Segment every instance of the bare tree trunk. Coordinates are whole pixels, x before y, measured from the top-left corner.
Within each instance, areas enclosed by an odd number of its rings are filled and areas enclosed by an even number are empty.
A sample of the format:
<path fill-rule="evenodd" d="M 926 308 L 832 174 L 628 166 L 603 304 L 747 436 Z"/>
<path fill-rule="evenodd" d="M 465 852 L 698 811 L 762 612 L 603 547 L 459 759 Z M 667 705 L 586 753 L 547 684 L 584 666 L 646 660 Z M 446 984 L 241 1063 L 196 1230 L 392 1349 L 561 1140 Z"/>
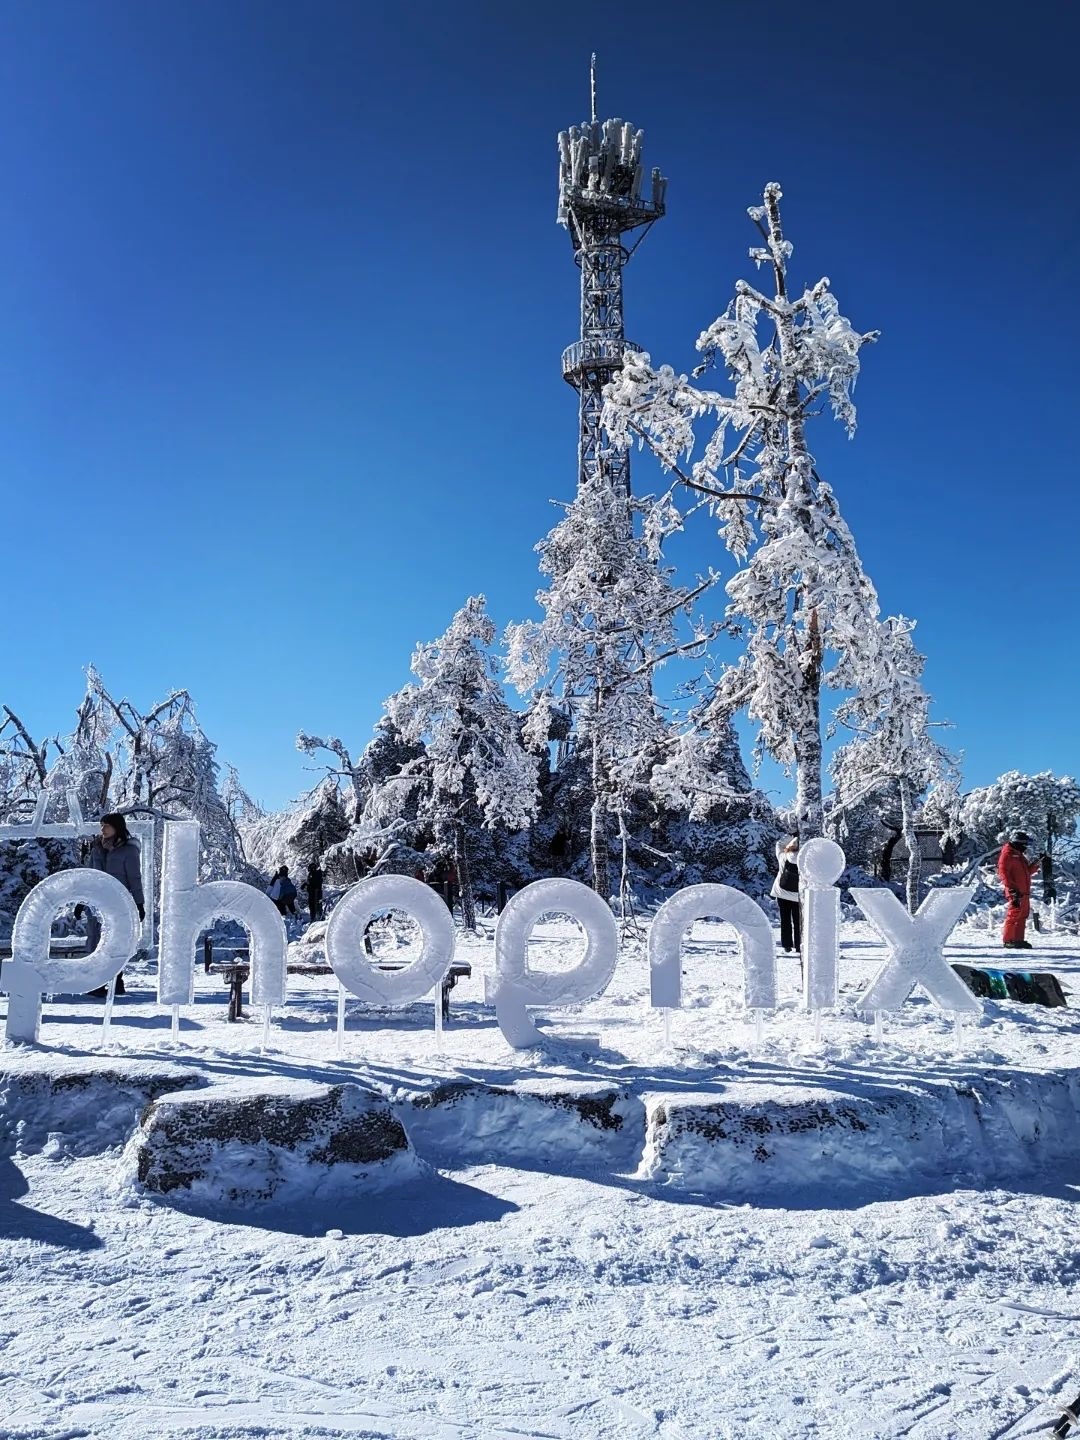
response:
<path fill-rule="evenodd" d="M 456 862 L 462 907 L 463 922 L 466 929 L 476 932 L 476 910 L 466 836 L 464 824 L 459 822 L 455 827 L 455 840 Z"/>
<path fill-rule="evenodd" d="M 591 812 L 590 845 L 593 889 L 606 901 L 610 900 L 610 858 L 607 829 L 607 816 L 605 804 L 604 777 L 598 724 L 594 723 L 592 739 L 592 767 L 591 774 L 593 794 Z"/>
<path fill-rule="evenodd" d="M 902 818 L 902 830 L 908 854 L 906 885 L 906 901 L 909 912 L 914 915 L 918 908 L 921 871 L 921 853 L 914 822 L 914 806 L 910 782 L 901 776 L 899 783 Z"/>

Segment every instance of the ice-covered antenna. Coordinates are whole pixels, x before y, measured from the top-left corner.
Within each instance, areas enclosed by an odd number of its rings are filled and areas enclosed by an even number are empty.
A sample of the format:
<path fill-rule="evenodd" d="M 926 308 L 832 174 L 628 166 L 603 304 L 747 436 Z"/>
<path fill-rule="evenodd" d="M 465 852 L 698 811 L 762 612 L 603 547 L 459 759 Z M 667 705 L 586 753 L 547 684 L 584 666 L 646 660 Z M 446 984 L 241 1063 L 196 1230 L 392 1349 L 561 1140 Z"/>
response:
<path fill-rule="evenodd" d="M 590 53 L 590 119 L 561 131 L 558 136 L 559 176 L 557 220 L 569 233 L 580 274 L 580 339 L 563 351 L 562 376 L 579 393 L 579 485 L 602 478 L 618 493 L 629 493 L 629 450 L 617 450 L 605 435 L 600 422 L 604 388 L 623 367 L 624 354 L 641 349 L 625 338 L 623 319 L 623 268 L 650 225 L 665 214 L 666 180 L 658 168 L 646 169 L 643 153 L 644 132 L 620 116 L 597 121 L 597 53 Z M 627 237 L 636 231 L 638 236 L 627 245 Z"/>

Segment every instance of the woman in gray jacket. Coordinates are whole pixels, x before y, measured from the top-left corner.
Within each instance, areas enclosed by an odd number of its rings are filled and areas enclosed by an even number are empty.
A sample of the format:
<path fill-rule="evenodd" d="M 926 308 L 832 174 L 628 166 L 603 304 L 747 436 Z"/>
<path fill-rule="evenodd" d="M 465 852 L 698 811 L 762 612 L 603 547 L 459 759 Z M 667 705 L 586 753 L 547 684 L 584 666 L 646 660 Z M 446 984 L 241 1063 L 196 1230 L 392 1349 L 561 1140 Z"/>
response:
<path fill-rule="evenodd" d="M 112 875 L 128 890 L 136 904 L 140 920 L 145 919 L 145 904 L 141 873 L 141 856 L 138 844 L 129 834 L 124 816 L 117 813 L 111 813 L 101 817 L 100 834 L 93 842 L 87 862 L 88 866 Z M 88 931 L 89 949 L 95 949 L 100 937 L 100 927 L 96 917 L 91 913 Z M 122 971 L 116 978 L 116 994 L 126 993 Z M 90 993 L 104 997 L 107 993 L 107 986 Z"/>

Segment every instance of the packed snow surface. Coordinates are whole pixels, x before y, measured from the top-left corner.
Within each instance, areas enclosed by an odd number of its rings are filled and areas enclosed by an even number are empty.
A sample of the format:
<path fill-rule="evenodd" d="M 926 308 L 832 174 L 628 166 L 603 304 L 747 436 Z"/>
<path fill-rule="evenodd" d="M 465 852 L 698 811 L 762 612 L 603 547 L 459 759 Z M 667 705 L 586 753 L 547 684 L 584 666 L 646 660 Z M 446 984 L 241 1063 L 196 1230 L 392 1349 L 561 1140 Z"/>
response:
<path fill-rule="evenodd" d="M 44 1003 L 41 1053 L 4 1052 L 0 1070 L 94 1071 L 114 1100 L 91 1144 L 80 1143 L 94 1089 L 7 1081 L 20 1105 L 38 1095 L 55 1128 L 8 1122 L 0 1158 L 0 1438 L 17 1440 L 75 1437 L 384 1437 L 388 1440 L 690 1440 L 827 1437 L 831 1440 L 1011 1440 L 1038 1433 L 1079 1390 L 1076 1210 L 1080 1168 L 1062 1139 L 1051 1165 L 976 1186 L 955 1154 L 933 1172 L 876 1169 L 830 1191 L 789 1165 L 784 1192 L 733 1199 L 659 1182 L 628 1141 L 644 1112 L 765 1096 L 838 1094 L 857 1111 L 889 1091 L 907 1106 L 981 1075 L 1023 1097 L 1008 1113 L 1015 1146 L 1062 1131 L 1080 1039 L 1079 1012 L 989 1001 L 982 1021 L 956 1022 L 917 996 L 878 1029 L 843 1012 L 883 958 L 868 926 L 844 924 L 840 1012 L 819 1021 L 800 1012 L 798 962 L 781 957 L 779 1010 L 761 1024 L 740 1009 L 743 983 L 730 930 L 699 923 L 684 949 L 683 1009 L 669 1019 L 650 1009 L 645 934 L 626 940 L 607 994 L 571 1012 L 536 1013 L 546 1044 L 526 1053 L 509 1051 L 482 996 L 493 957 L 490 919 L 478 939 L 458 942 L 474 973 L 452 993 L 452 1024 L 439 1039 L 428 1002 L 394 1013 L 348 1003 L 343 1053 L 338 1054 L 336 985 L 295 975 L 264 1054 L 260 1019 L 228 1025 L 223 984 L 199 971 L 176 1047 L 149 974 L 131 973 L 112 1020 L 110 1054 L 81 1061 L 101 1040 L 101 1002 L 73 997 Z M 180 1069 L 207 1084 L 244 1079 L 251 1085 L 354 1080 L 391 1098 L 425 1164 L 398 1186 L 283 1205 L 165 1204 L 123 1183 L 119 1145 L 146 1088 L 183 1079 Z M 1080 964 L 1075 937 L 1035 935 L 1036 951 L 1007 960 L 1056 972 L 1071 992 Z M 950 958 L 1000 967 L 1006 957 L 993 935 L 972 925 L 954 935 Z M 531 964 L 566 964 L 575 931 L 556 922 L 538 927 Z M 478 1163 L 485 1125 L 501 1139 L 499 1163 Z"/>

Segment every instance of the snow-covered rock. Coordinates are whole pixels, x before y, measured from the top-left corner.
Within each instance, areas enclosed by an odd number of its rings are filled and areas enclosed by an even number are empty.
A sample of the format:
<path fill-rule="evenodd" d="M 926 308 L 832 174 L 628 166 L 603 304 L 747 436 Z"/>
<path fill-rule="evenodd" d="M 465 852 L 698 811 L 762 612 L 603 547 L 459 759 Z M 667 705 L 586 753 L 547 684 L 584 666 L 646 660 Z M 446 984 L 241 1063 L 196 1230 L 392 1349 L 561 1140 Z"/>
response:
<path fill-rule="evenodd" d="M 421 1169 L 404 1130 L 385 1099 L 352 1083 L 326 1085 L 313 1081 L 263 1079 L 218 1085 L 198 1094 L 166 1095 L 148 1107 L 120 1162 L 121 1182 L 158 1195 L 183 1194 L 200 1202 L 242 1204 L 377 1187 L 415 1177 Z"/>
<path fill-rule="evenodd" d="M 511 1087 L 472 1081 L 450 1081 L 416 1096 L 400 1110 L 407 1132 L 420 1154 L 435 1161 L 515 1165 L 525 1168 L 549 1167 L 561 1172 L 601 1167 L 615 1171 L 635 1169 L 639 1161 L 644 1138 L 645 1110 L 642 1100 L 624 1087 L 608 1083 L 545 1078 L 518 1082 Z"/>
<path fill-rule="evenodd" d="M 64 1056 L 20 1048 L 0 1053 L 0 1148 L 31 1154 L 48 1147 L 74 1156 L 96 1154 L 127 1143 L 146 1105 L 166 1093 L 203 1086 L 207 1079 L 194 1070 L 167 1063 L 120 1057 Z"/>
<path fill-rule="evenodd" d="M 647 1134 L 640 1176 L 674 1189 L 717 1198 L 775 1203 L 811 1192 L 859 1190 L 865 1193 L 898 1193 L 929 1184 L 935 1187 L 1003 1182 L 1053 1167 L 1070 1179 L 1080 1170 L 1080 1135 L 1074 1122 L 1080 1100 L 1080 1070 L 962 1074 L 933 1082 L 859 1084 L 847 1089 L 769 1084 L 736 1084 L 719 1093 L 650 1096 L 647 1101 Z"/>

